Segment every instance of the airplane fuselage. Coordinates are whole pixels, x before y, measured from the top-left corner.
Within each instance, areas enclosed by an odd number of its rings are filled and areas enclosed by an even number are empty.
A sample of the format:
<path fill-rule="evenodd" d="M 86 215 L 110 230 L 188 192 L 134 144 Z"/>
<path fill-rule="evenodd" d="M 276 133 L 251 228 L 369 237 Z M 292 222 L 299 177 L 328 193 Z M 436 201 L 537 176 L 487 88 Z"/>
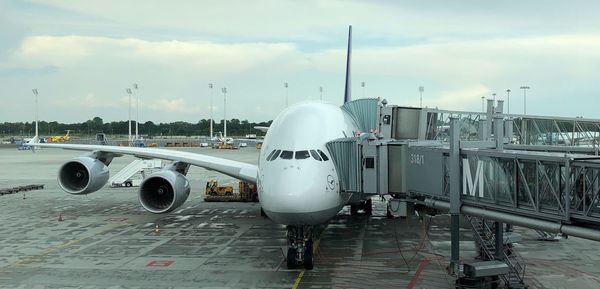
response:
<path fill-rule="evenodd" d="M 328 104 L 316 103 L 303 103 L 288 108 L 278 115 L 269 128 L 264 141 L 259 158 L 257 185 L 260 203 L 267 216 L 277 223 L 288 225 L 311 225 L 323 223 L 335 216 L 350 199 L 350 195 L 341 192 L 338 176 L 330 154 L 325 145 L 329 141 L 340 138 L 351 137 L 358 129 L 354 121 L 340 107 Z"/>

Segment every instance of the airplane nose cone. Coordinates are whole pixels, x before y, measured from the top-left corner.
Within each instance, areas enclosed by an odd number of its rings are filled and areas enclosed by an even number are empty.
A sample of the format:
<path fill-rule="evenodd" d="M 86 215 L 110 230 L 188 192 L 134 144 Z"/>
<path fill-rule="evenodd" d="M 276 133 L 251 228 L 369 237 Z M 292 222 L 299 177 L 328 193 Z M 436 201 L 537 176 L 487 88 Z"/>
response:
<path fill-rule="evenodd" d="M 337 214 L 342 207 L 339 194 L 333 189 L 337 188 L 328 182 L 335 181 L 334 178 L 326 173 L 313 169 L 308 169 L 295 165 L 289 165 L 276 174 L 270 174 L 262 179 L 262 190 L 259 198 L 264 211 L 274 222 L 290 225 L 308 225 L 317 224 L 325 222 Z"/>

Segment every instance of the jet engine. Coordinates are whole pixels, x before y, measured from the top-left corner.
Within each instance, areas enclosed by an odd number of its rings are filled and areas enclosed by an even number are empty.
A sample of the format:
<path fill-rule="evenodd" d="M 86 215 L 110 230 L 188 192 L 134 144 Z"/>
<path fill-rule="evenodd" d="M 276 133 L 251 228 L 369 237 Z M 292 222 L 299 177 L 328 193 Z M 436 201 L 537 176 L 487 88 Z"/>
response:
<path fill-rule="evenodd" d="M 109 171 L 107 166 L 102 161 L 86 156 L 80 156 L 82 157 L 77 157 L 66 163 L 60 168 L 58 176 L 58 181 L 61 188 L 65 191 L 71 194 L 86 194 L 94 192 L 103 187 L 107 182 L 109 178 Z"/>
<path fill-rule="evenodd" d="M 141 183 L 139 193 L 139 200 L 144 209 L 153 213 L 164 213 L 172 211 L 184 203 L 190 194 L 190 186 L 186 177 L 182 174 L 176 171 L 167 169 L 164 169 L 149 176 Z"/>

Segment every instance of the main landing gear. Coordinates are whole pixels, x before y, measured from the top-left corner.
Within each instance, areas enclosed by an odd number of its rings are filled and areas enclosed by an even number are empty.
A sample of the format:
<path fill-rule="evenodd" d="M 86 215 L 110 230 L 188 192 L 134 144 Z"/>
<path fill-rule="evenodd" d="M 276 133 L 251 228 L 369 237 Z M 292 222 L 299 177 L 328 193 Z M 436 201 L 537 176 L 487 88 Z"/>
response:
<path fill-rule="evenodd" d="M 351 204 L 350 211 L 352 216 L 355 216 L 359 214 L 359 210 L 363 210 L 364 214 L 368 216 L 372 215 L 372 201 L 369 197 L 369 199 L 361 201 L 360 203 L 356 204 Z"/>
<path fill-rule="evenodd" d="M 288 248 L 287 257 L 287 265 L 288 269 L 297 269 L 303 266 L 307 270 L 313 270 L 313 253 L 312 226 L 295 226 L 289 225 L 287 228 Z"/>

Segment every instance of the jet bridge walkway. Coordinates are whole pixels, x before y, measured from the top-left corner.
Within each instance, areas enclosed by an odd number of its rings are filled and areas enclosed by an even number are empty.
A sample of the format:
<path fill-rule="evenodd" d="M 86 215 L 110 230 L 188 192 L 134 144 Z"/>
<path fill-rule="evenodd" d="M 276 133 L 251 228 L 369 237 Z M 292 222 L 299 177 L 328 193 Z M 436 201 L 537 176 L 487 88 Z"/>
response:
<path fill-rule="evenodd" d="M 381 105 L 376 102 L 363 100 L 360 104 L 345 105 L 356 109 L 345 111 L 349 113 L 369 111 L 352 115 L 364 132 L 370 131 L 375 133 L 357 133 L 358 136 L 330 141 L 327 146 L 337 169 L 342 190 L 364 196 L 375 195 L 391 195 L 401 202 L 409 202 L 439 210 L 449 211 L 451 218 L 451 262 L 448 272 L 459 280 L 484 276 L 483 272 L 492 272 L 503 279 L 503 284 L 509 288 L 526 288 L 523 282 L 524 266 L 506 253 L 504 224 L 512 224 L 547 232 L 555 232 L 600 241 L 600 158 L 595 147 L 537 145 L 534 150 L 531 145 L 515 144 L 512 129 L 513 119 L 502 114 L 502 101 L 495 107 L 489 103 L 491 113 L 478 125 L 480 136 L 473 138 L 465 137 L 464 119 L 450 117 L 444 129 L 447 137 L 439 139 L 440 116 L 432 110 Z M 461 214 L 468 217 L 477 236 L 476 242 L 488 252 L 481 259 L 489 263 L 464 264 L 459 260 L 458 239 L 458 221 Z M 372 116 L 373 109 L 377 110 L 377 117 Z"/>

